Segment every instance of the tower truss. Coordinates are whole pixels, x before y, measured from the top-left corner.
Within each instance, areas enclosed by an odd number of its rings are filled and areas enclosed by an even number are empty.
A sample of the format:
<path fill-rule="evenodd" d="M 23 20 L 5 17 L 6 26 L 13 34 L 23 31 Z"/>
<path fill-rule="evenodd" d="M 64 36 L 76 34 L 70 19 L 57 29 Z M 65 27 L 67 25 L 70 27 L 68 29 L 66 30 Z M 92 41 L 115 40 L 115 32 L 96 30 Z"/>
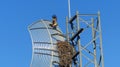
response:
<path fill-rule="evenodd" d="M 81 14 L 77 11 L 75 15 L 71 18 L 69 20 L 67 16 L 66 19 L 66 34 L 67 38 L 66 36 L 68 42 L 70 42 L 73 46 L 74 47 L 77 54 L 74 56 L 72 66 L 70 67 L 104 67 L 103 49 L 102 46 L 102 32 L 101 27 L 100 16 L 100 12 L 99 12 L 96 14 Z"/>

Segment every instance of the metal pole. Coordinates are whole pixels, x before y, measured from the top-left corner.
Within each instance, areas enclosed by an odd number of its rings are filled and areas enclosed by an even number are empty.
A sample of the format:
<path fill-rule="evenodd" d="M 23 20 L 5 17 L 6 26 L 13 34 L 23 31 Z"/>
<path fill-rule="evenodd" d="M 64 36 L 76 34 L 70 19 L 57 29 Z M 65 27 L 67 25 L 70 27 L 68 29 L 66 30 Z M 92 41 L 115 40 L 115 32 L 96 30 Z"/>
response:
<path fill-rule="evenodd" d="M 66 17 L 66 39 L 68 43 L 69 41 L 69 35 L 68 24 L 68 17 Z"/>
<path fill-rule="evenodd" d="M 80 59 L 79 63 L 80 61 L 79 65 L 80 63 L 79 67 L 82 67 L 82 53 L 81 49 L 82 49 L 80 42 L 80 38 L 78 41 L 78 46 L 80 54 Z M 77 21 L 77 32 L 80 28 L 80 24 L 79 19 L 79 12 L 77 10 L 76 14 L 77 16 L 76 23 Z"/>
<path fill-rule="evenodd" d="M 95 33 L 93 32 L 95 32 L 94 27 L 94 20 L 95 19 L 91 18 L 92 26 L 92 35 L 93 39 L 92 37 L 93 41 L 93 45 L 94 55 L 94 63 L 95 67 L 97 67 L 98 63 L 97 65 L 96 53 L 96 48 L 95 39 L 96 41 L 95 37 Z"/>
<path fill-rule="evenodd" d="M 101 57 L 102 67 L 104 67 L 104 59 L 103 54 L 102 41 L 102 32 L 101 27 L 100 16 L 100 12 L 98 10 L 98 17 L 99 25 L 100 37 L 100 49 L 101 55 L 102 59 Z"/>
<path fill-rule="evenodd" d="M 69 20 L 71 17 L 71 13 L 70 4 L 70 0 L 68 0 L 68 12 Z"/>

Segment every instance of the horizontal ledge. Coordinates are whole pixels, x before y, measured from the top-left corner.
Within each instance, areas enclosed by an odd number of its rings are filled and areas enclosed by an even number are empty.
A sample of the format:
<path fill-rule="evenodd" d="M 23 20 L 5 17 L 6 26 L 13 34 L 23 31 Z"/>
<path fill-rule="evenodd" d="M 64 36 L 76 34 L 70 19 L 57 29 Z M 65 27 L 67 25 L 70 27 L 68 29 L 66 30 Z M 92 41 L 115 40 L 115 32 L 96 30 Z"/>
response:
<path fill-rule="evenodd" d="M 53 56 L 50 54 L 44 53 L 34 52 L 34 54 L 39 54 L 46 55 Z M 52 55 L 55 57 L 59 57 L 60 56 Z"/>
<path fill-rule="evenodd" d="M 35 44 L 51 44 L 56 45 L 56 43 L 46 42 L 32 42 Z"/>
<path fill-rule="evenodd" d="M 60 34 L 61 32 L 61 31 L 57 29 L 53 29 L 52 27 L 45 28 L 47 27 L 40 27 L 36 28 L 32 28 L 28 30 L 33 30 L 44 29 L 50 29 L 58 31 Z"/>
<path fill-rule="evenodd" d="M 98 16 L 98 14 L 77 14 L 80 16 Z"/>
<path fill-rule="evenodd" d="M 52 29 L 54 28 L 49 28 L 43 27 L 39 27 L 37 28 L 32 28 L 29 30 L 33 30 L 42 29 Z"/>
<path fill-rule="evenodd" d="M 59 52 L 57 50 L 45 48 L 39 48 L 35 47 L 34 50 L 45 50 L 50 51 Z"/>
<path fill-rule="evenodd" d="M 66 38 L 66 36 L 62 34 L 58 33 L 54 33 L 56 34 L 52 34 L 50 35 L 54 36 L 58 35 L 63 37 Z"/>

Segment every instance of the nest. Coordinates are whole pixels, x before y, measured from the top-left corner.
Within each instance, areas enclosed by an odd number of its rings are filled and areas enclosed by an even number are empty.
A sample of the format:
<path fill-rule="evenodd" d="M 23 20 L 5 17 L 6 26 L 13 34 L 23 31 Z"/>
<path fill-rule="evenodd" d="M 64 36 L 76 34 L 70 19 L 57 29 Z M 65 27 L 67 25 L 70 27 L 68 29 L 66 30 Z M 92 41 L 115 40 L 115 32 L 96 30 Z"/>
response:
<path fill-rule="evenodd" d="M 63 42 L 58 42 L 57 44 L 58 52 L 60 59 L 60 67 L 69 67 L 70 64 L 72 64 L 72 58 L 75 54 L 75 50 L 74 50 L 73 46 L 72 46 L 67 42 L 65 42 L 61 41 Z"/>

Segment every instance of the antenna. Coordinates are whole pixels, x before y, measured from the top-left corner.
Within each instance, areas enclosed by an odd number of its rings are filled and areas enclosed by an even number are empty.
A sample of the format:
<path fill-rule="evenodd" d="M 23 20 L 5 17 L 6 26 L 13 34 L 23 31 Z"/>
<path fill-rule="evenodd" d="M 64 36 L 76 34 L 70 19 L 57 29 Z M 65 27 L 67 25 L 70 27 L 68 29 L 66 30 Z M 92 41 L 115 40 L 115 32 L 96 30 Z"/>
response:
<path fill-rule="evenodd" d="M 69 20 L 71 17 L 71 11 L 70 4 L 70 0 L 68 0 L 68 10 Z"/>

